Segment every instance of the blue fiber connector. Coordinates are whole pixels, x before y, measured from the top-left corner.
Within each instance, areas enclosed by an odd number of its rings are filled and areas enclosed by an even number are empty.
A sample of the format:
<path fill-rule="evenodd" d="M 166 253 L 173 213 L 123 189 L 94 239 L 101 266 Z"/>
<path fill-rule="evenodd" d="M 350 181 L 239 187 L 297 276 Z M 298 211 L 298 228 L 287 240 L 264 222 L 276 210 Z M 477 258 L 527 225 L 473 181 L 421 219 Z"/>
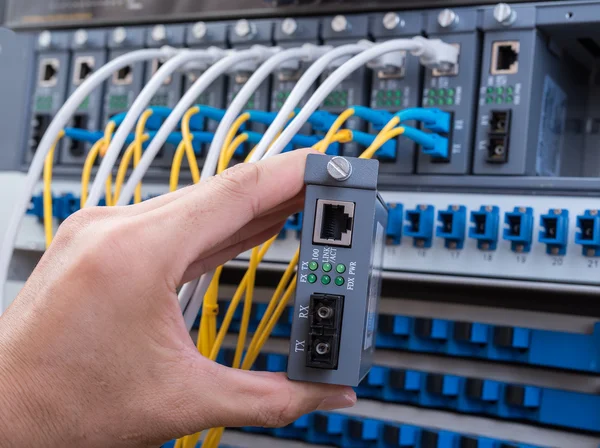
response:
<path fill-rule="evenodd" d="M 451 129 L 451 114 L 436 108 L 410 108 L 401 111 L 395 114 L 399 118 L 401 123 L 408 121 L 414 120 L 422 122 L 425 128 L 434 132 L 438 132 L 448 134 Z"/>
<path fill-rule="evenodd" d="M 469 237 L 475 239 L 480 250 L 487 250 L 491 251 L 496 250 L 498 239 L 499 215 L 499 208 L 496 206 L 481 206 L 480 211 L 472 211 L 470 219 L 474 225 L 469 229 Z"/>
<path fill-rule="evenodd" d="M 542 229 L 539 233 L 539 242 L 546 245 L 546 252 L 550 255 L 565 255 L 567 250 L 569 231 L 569 214 L 568 210 L 552 209 L 540 217 L 540 225 Z"/>
<path fill-rule="evenodd" d="M 440 223 L 436 230 L 436 237 L 444 239 L 446 248 L 456 250 L 462 249 L 464 245 L 466 229 L 466 207 L 461 205 L 452 205 L 454 206 L 449 206 L 447 210 L 442 210 L 438 211 L 438 220 Z"/>
<path fill-rule="evenodd" d="M 81 141 L 90 143 L 94 143 L 104 137 L 104 132 L 98 131 L 91 131 L 82 129 L 74 128 L 65 128 L 65 137 L 69 138 L 76 141 Z"/>
<path fill-rule="evenodd" d="M 584 256 L 593 257 L 600 256 L 600 212 L 597 210 L 586 210 L 583 215 L 577 216 L 577 226 L 579 230 L 575 236 L 575 243 L 582 246 L 582 252 Z"/>
<path fill-rule="evenodd" d="M 503 236 L 504 239 L 511 242 L 511 248 L 513 252 L 522 253 L 526 253 L 530 252 L 533 238 L 533 228 L 534 224 L 533 209 L 530 207 L 515 207 L 513 212 L 507 212 L 505 215 L 505 223 L 508 227 L 504 229 Z"/>
<path fill-rule="evenodd" d="M 388 244 L 393 245 L 400 245 L 401 243 L 403 226 L 404 222 L 404 215 L 403 208 L 402 204 L 395 203 L 391 204 L 388 203 L 388 219 L 386 233 L 387 240 Z"/>
<path fill-rule="evenodd" d="M 244 112 L 249 113 L 250 117 L 250 121 L 251 121 L 268 125 L 272 124 L 275 119 L 277 115 L 277 112 L 269 112 L 257 110 L 248 110 Z"/>
<path fill-rule="evenodd" d="M 355 115 L 364 120 L 372 124 L 375 130 L 379 130 L 385 126 L 392 118 L 393 116 L 390 112 L 382 110 L 377 110 L 373 109 L 363 106 L 352 106 Z"/>
<path fill-rule="evenodd" d="M 431 205 L 419 205 L 415 210 L 406 210 L 406 219 L 408 223 L 404 228 L 404 234 L 408 237 L 413 237 L 413 246 L 421 248 L 428 248 L 432 246 L 434 219 L 434 207 Z"/>
<path fill-rule="evenodd" d="M 414 141 L 418 144 L 422 146 L 421 151 L 424 154 L 437 158 L 447 159 L 449 155 L 449 142 L 448 138 L 432 133 L 427 133 L 411 127 L 403 126 L 404 132 L 402 135 Z"/>
<path fill-rule="evenodd" d="M 312 114 L 307 121 L 312 127 L 314 131 L 321 132 L 327 132 L 331 127 L 338 116 L 326 111 L 317 111 Z"/>
<path fill-rule="evenodd" d="M 378 149 L 375 155 L 378 159 L 383 160 L 392 160 L 396 158 L 396 138 L 388 141 Z M 375 140 L 377 136 L 365 132 L 352 130 L 353 141 L 363 146 L 367 147 L 371 145 Z"/>

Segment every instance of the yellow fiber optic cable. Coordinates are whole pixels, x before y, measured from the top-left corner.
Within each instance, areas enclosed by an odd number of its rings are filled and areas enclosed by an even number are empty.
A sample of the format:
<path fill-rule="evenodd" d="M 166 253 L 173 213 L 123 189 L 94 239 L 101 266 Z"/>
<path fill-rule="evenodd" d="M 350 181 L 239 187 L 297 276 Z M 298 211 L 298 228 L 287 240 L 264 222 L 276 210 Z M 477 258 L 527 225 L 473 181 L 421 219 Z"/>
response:
<path fill-rule="evenodd" d="M 239 147 L 247 141 L 249 137 L 247 133 L 243 133 L 238 135 L 226 149 L 225 151 L 225 160 L 231 160 Z M 227 164 L 228 165 L 229 161 Z"/>
<path fill-rule="evenodd" d="M 373 157 L 377 150 L 378 150 L 388 141 L 404 133 L 405 129 L 402 127 L 398 127 L 383 133 L 379 133 L 374 142 L 358 157 L 364 159 L 369 159 Z"/>
<path fill-rule="evenodd" d="M 246 339 L 249 323 L 253 298 L 256 271 L 258 267 L 258 262 L 259 248 L 256 247 L 252 249 L 248 271 L 250 275 L 247 285 L 240 329 L 236 349 L 232 366 L 234 368 L 239 368 L 241 364 L 243 352 L 246 344 Z"/>
<path fill-rule="evenodd" d="M 192 142 L 194 137 L 190 131 L 190 121 L 193 115 L 199 113 L 200 109 L 197 105 L 186 112 L 182 120 L 182 127 L 183 141 L 185 146 L 187 158 L 194 185 L 200 181 L 200 173 Z"/>
<path fill-rule="evenodd" d="M 43 218 L 46 248 L 50 247 L 53 237 L 53 210 L 51 185 L 52 181 L 52 174 L 55 151 L 57 145 L 64 135 L 64 130 L 59 132 L 45 159 L 43 174 Z"/>
<path fill-rule="evenodd" d="M 353 108 L 349 108 L 340 114 L 336 119 L 326 134 L 322 141 L 322 145 L 326 148 L 323 152 L 325 152 L 332 142 L 334 136 L 346 122 L 349 118 L 353 116 L 355 112 Z"/>
<path fill-rule="evenodd" d="M 98 155 L 102 157 L 105 155 L 113 135 L 116 125 L 114 121 L 109 121 L 105 129 L 104 136 L 94 144 L 86 158 L 82 172 L 81 193 L 80 205 L 82 209 L 87 201 L 89 184 L 92 170 Z M 107 193 L 112 193 L 112 176 L 108 176 L 106 183 L 106 187 Z M 106 199 L 108 205 L 112 194 L 109 194 Z"/>
<path fill-rule="evenodd" d="M 250 119 L 250 115 L 247 111 L 238 117 L 234 122 L 228 132 L 224 141 L 222 149 L 220 154 L 217 172 L 221 172 L 225 170 L 231 160 L 227 160 L 225 152 L 222 150 L 229 148 L 235 137 L 235 136 L 244 123 Z"/>
<path fill-rule="evenodd" d="M 115 188 L 114 197 L 115 203 L 119 199 L 122 187 L 123 186 L 129 165 L 136 152 L 136 142 L 134 141 L 129 145 L 127 149 L 123 155 L 117 174 L 115 181 Z M 136 188 L 136 196 L 134 199 L 135 203 L 141 202 L 141 191 L 138 199 L 138 192 L 138 188 Z M 142 136 L 141 143 L 145 143 L 150 137 L 146 134 Z M 134 167 L 136 167 L 139 162 L 134 160 Z"/>

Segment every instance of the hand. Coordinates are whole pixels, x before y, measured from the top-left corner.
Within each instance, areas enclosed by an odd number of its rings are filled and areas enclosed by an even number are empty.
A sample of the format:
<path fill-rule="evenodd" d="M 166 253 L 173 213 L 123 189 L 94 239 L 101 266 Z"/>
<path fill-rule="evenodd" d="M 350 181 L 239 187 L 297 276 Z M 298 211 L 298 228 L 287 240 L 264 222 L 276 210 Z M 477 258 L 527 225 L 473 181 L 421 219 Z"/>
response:
<path fill-rule="evenodd" d="M 200 356 L 185 327 L 175 289 L 184 282 L 196 277 L 278 233 L 286 217 L 301 208 L 305 159 L 309 151 L 301 150 L 258 163 L 237 166 L 208 181 L 133 206 L 84 209 L 66 220 L 15 302 L 0 319 L 0 446 L 55 446 L 118 447 L 158 445 L 170 439 L 218 426 L 282 426 L 309 412 L 352 406 L 357 399 L 351 388 L 288 381 L 283 374 L 248 372 L 229 369 Z"/>

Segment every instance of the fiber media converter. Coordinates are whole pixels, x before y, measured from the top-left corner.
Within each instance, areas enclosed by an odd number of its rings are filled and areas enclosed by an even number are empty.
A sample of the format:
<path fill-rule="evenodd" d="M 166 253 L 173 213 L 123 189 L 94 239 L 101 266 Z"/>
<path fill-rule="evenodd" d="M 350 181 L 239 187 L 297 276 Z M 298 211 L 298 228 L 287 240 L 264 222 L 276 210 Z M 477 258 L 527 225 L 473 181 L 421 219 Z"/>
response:
<path fill-rule="evenodd" d="M 288 364 L 288 378 L 296 380 L 356 386 L 370 370 L 373 360 L 378 303 L 380 292 L 382 262 L 388 213 L 387 208 L 377 191 L 378 161 L 362 159 L 311 155 L 307 159 L 305 177 L 306 191 L 297 285 Z"/>

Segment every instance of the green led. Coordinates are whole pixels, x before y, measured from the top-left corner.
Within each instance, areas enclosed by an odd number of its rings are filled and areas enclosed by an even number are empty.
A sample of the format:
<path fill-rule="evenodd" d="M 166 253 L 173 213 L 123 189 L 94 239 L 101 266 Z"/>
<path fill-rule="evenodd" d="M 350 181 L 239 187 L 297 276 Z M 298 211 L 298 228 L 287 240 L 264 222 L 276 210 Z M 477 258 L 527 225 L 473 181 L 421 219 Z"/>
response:
<path fill-rule="evenodd" d="M 506 97 L 506 102 L 508 103 L 512 103 L 513 101 L 513 97 L 509 95 L 509 96 Z"/>
<path fill-rule="evenodd" d="M 393 92 L 391 90 L 387 90 L 386 92 L 386 96 L 389 98 L 393 96 Z"/>
<path fill-rule="evenodd" d="M 392 101 L 390 100 L 386 100 L 385 102 L 385 106 L 389 107 L 392 106 Z"/>
<path fill-rule="evenodd" d="M 435 101 L 435 99 L 430 99 L 427 101 L 427 105 L 432 106 L 436 104 Z"/>
<path fill-rule="evenodd" d="M 436 93 L 434 89 L 430 89 L 428 92 L 428 94 L 431 98 L 432 97 L 436 95 Z"/>
<path fill-rule="evenodd" d="M 308 266 L 311 271 L 314 271 L 318 269 L 318 263 L 315 261 L 310 261 Z"/>
<path fill-rule="evenodd" d="M 324 272 L 330 272 L 332 269 L 332 264 L 328 262 L 324 263 L 323 262 L 322 268 Z"/>
<path fill-rule="evenodd" d="M 438 91 L 438 95 L 441 96 L 445 96 L 446 94 L 446 90 L 442 88 L 443 89 L 439 89 Z"/>
<path fill-rule="evenodd" d="M 336 272 L 340 274 L 343 274 L 346 270 L 346 266 L 343 264 L 338 264 L 336 267 Z"/>
<path fill-rule="evenodd" d="M 503 87 L 499 87 L 496 89 L 496 93 L 500 95 L 502 95 L 504 93 L 504 89 Z"/>
<path fill-rule="evenodd" d="M 492 87 L 488 87 L 486 90 L 487 93 L 490 94 L 494 93 L 494 88 Z"/>
<path fill-rule="evenodd" d="M 347 107 L 347 102 L 345 99 L 340 102 L 340 106 L 345 107 Z"/>
<path fill-rule="evenodd" d="M 446 105 L 454 105 L 454 99 L 450 97 L 446 98 Z"/>
<path fill-rule="evenodd" d="M 437 102 L 438 106 L 439 104 L 440 106 L 445 104 L 445 102 L 443 98 L 439 98 Z"/>
<path fill-rule="evenodd" d="M 486 99 L 486 104 L 490 104 L 493 103 L 494 99 L 493 97 L 489 96 L 487 96 Z"/>
<path fill-rule="evenodd" d="M 503 102 L 503 98 L 501 97 L 497 97 L 496 99 L 496 103 L 498 104 L 502 104 Z"/>
<path fill-rule="evenodd" d="M 449 88 L 447 92 L 448 94 L 448 96 L 454 96 L 455 94 L 455 89 L 451 88 Z"/>
<path fill-rule="evenodd" d="M 330 284 L 331 280 L 331 277 L 328 275 L 323 275 L 321 278 L 321 283 L 324 285 L 326 285 Z"/>
<path fill-rule="evenodd" d="M 400 90 L 396 90 L 395 92 L 395 96 L 397 97 L 401 97 L 403 94 L 404 93 Z"/>
<path fill-rule="evenodd" d="M 513 87 L 510 86 L 506 88 L 506 93 L 510 95 L 511 93 L 512 95 L 514 91 Z"/>
<path fill-rule="evenodd" d="M 314 274 L 312 273 L 307 276 L 308 282 L 312 284 L 316 282 L 317 280 L 317 276 Z"/>
<path fill-rule="evenodd" d="M 394 106 L 401 106 L 401 101 L 400 99 L 396 99 L 395 101 L 394 99 Z"/>
<path fill-rule="evenodd" d="M 335 278 L 335 283 L 337 286 L 341 286 L 343 285 L 345 281 L 343 277 L 339 276 Z"/>

